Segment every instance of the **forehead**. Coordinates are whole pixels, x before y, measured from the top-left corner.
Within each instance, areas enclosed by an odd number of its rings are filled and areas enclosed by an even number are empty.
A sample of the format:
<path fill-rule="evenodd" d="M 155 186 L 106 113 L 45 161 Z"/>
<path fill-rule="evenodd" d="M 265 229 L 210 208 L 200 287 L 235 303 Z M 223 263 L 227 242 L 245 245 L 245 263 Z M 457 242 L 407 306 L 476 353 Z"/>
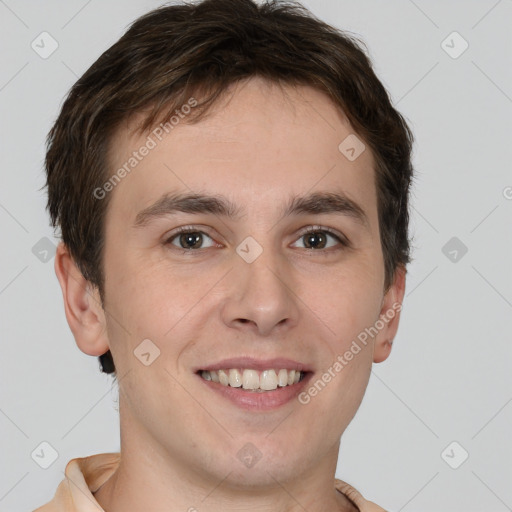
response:
<path fill-rule="evenodd" d="M 187 122 L 188 107 L 174 118 L 167 131 L 154 132 L 158 126 L 141 135 L 133 131 L 142 118 L 136 116 L 119 128 L 111 140 L 109 158 L 111 174 L 124 165 L 129 171 L 113 191 L 109 208 L 133 219 L 139 210 L 146 207 L 167 192 L 205 192 L 229 196 L 247 212 L 258 206 L 271 206 L 308 191 L 343 191 L 359 203 L 366 203 L 368 217 L 376 215 L 376 198 L 374 184 L 374 158 L 368 146 L 354 159 L 349 159 L 344 151 L 346 145 L 362 144 L 344 114 L 324 93 L 308 86 L 279 86 L 259 78 L 253 78 L 235 86 L 212 107 L 207 116 L 192 124 Z M 141 158 L 139 148 L 152 146 Z M 135 166 L 126 166 L 130 157 Z M 362 145 L 355 149 L 361 151 Z"/>

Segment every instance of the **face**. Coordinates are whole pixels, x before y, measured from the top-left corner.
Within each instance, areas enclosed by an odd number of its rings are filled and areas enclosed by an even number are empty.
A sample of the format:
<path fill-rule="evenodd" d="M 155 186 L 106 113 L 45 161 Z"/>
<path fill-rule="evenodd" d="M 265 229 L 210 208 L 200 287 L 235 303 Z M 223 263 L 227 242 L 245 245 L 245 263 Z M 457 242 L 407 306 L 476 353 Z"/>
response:
<path fill-rule="evenodd" d="M 359 351 L 343 364 L 336 365 L 362 333 L 378 321 L 395 289 L 384 296 L 384 266 L 379 233 L 373 157 L 368 147 L 354 160 L 349 160 L 337 146 L 353 132 L 346 119 L 320 91 L 307 87 L 281 89 L 256 78 L 235 87 L 229 101 L 217 104 L 208 117 L 192 125 L 181 119 L 161 140 L 153 134 L 154 145 L 113 189 L 107 214 L 104 256 L 106 329 L 119 380 L 122 440 L 199 475 L 207 475 L 217 481 L 228 477 L 233 484 L 266 484 L 336 466 L 338 440 L 358 409 L 367 386 L 377 341 L 382 352 L 387 326 L 365 344 L 358 341 Z M 198 369 L 254 369 L 259 377 L 263 369 L 307 369 L 303 382 L 260 393 L 235 387 L 238 375 L 232 371 L 232 388 L 202 378 Z M 147 135 L 133 135 L 133 124 L 121 127 L 112 142 L 111 167 L 116 170 L 148 141 Z M 215 197 L 217 201 L 175 201 L 185 193 Z M 326 372 L 332 377 L 315 391 L 308 392 Z M 248 358 L 244 361 L 222 362 L 232 358 Z M 247 382 L 255 375 L 248 371 Z"/>

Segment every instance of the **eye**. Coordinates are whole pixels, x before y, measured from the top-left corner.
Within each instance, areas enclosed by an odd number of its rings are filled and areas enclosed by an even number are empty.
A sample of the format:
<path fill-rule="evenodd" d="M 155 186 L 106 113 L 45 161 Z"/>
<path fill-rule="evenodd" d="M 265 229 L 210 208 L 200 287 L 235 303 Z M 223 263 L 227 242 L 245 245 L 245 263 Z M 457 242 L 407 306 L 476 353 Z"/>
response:
<path fill-rule="evenodd" d="M 349 243 L 347 239 L 341 235 L 336 233 L 328 228 L 324 228 L 320 226 L 316 226 L 301 233 L 299 240 L 305 239 L 306 249 L 324 249 L 336 246 L 336 243 L 328 245 L 328 239 L 330 238 L 335 240 L 340 246 L 349 247 Z"/>
<path fill-rule="evenodd" d="M 192 226 L 188 227 L 180 227 L 164 241 L 164 245 L 171 245 L 188 252 L 216 246 L 216 244 L 208 234 Z M 302 232 L 298 240 L 305 239 L 305 249 L 314 250 L 328 249 L 340 245 L 344 247 L 350 247 L 349 241 L 342 235 L 335 232 L 328 228 L 324 228 L 320 226 L 314 226 Z M 204 246 L 205 238 L 211 241 L 210 245 Z M 334 240 L 329 246 L 329 239 Z"/>
<path fill-rule="evenodd" d="M 214 243 L 206 247 L 202 247 L 203 242 L 205 237 L 213 242 L 212 238 L 208 236 L 205 232 L 194 228 L 182 227 L 177 229 L 175 233 L 165 240 L 165 245 L 170 244 L 185 250 L 195 250 L 214 246 Z"/>

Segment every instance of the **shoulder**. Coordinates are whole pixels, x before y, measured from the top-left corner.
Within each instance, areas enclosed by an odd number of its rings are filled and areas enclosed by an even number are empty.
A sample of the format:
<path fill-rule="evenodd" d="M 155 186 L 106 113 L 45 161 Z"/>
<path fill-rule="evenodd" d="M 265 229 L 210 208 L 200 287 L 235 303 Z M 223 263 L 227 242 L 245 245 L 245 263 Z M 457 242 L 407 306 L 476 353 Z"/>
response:
<path fill-rule="evenodd" d="M 112 453 L 102 453 L 84 457 L 74 458 L 69 461 L 65 468 L 65 478 L 58 486 L 53 498 L 49 502 L 33 511 L 34 512 L 66 512 L 88 510 L 87 505 L 90 506 L 90 502 L 95 503 L 92 493 L 96 491 L 112 474 L 116 469 L 120 460 L 120 452 L 114 452 Z M 101 510 L 99 507 L 94 510 Z"/>
<path fill-rule="evenodd" d="M 349 499 L 357 506 L 360 512 L 387 512 L 385 509 L 374 503 L 365 499 L 362 494 L 349 484 L 339 479 L 335 479 L 335 487 Z"/>

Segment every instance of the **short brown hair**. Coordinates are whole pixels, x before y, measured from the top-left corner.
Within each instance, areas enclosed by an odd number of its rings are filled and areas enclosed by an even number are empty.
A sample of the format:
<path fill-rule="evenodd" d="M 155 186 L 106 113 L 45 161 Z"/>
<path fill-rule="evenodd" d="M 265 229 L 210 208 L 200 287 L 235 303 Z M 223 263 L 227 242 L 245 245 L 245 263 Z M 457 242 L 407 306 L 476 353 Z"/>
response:
<path fill-rule="evenodd" d="M 403 117 L 393 108 L 388 94 L 374 72 L 363 42 L 353 35 L 334 28 L 315 17 L 301 4 L 289 1 L 269 0 L 259 5 L 252 0 L 204 0 L 200 3 L 171 5 L 158 8 L 137 19 L 120 39 L 100 56 L 72 87 L 48 136 L 46 162 L 49 213 L 54 227 L 60 226 L 62 239 L 85 278 L 98 288 L 103 305 L 104 283 L 102 252 L 104 244 L 104 224 L 109 197 L 99 200 L 94 193 L 112 174 L 107 161 L 109 142 L 119 123 L 135 113 L 146 112 L 145 120 L 140 127 L 141 133 L 166 118 L 194 95 L 203 99 L 187 118 L 187 122 L 196 122 L 231 84 L 257 75 L 278 84 L 312 86 L 325 93 L 344 112 L 357 134 L 372 150 L 376 163 L 375 180 L 378 197 L 378 215 L 385 269 L 385 290 L 389 288 L 399 265 L 406 266 L 410 261 L 408 197 L 413 174 L 411 159 L 413 136 Z M 109 351 L 99 358 L 104 373 L 115 373 L 114 361 Z"/>

